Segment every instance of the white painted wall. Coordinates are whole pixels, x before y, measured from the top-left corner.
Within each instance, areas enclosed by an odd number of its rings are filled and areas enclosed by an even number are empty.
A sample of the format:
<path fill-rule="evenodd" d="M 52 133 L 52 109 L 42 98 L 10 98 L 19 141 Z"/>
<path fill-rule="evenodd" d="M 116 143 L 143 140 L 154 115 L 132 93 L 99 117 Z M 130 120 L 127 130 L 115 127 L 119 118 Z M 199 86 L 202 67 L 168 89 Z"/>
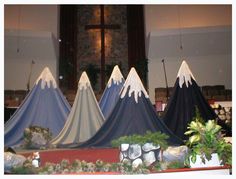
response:
<path fill-rule="evenodd" d="M 14 30 L 5 30 L 4 49 L 4 60 L 5 58 L 4 65 L 4 89 L 8 89 L 19 90 L 19 89 L 26 90 L 26 86 L 30 73 L 31 64 L 32 60 L 36 63 L 32 67 L 32 73 L 30 83 L 30 87 L 32 87 L 35 81 L 43 69 L 44 67 L 48 66 L 56 80 L 57 80 L 58 61 L 58 57 L 56 51 L 57 46 L 56 45 L 56 40 L 51 32 L 40 31 L 22 30 L 18 31 Z"/>
<path fill-rule="evenodd" d="M 232 5 L 145 5 L 145 20 L 146 42 L 146 48 L 147 56 L 149 60 L 148 67 L 149 68 L 148 77 L 149 92 L 152 103 L 155 103 L 155 88 L 160 87 L 166 87 L 163 66 L 161 60 L 165 59 L 166 70 L 169 88 L 173 86 L 176 80 L 177 73 L 183 59 L 187 61 L 199 86 L 206 85 L 225 85 L 225 88 L 232 89 Z M 182 40 L 183 50 L 179 49 Z"/>
<path fill-rule="evenodd" d="M 185 59 L 189 66 L 199 86 L 208 85 L 220 85 L 224 84 L 227 89 L 232 89 L 232 55 L 213 55 L 211 56 L 190 56 Z M 150 98 L 153 104 L 155 101 L 155 88 L 160 87 L 166 87 L 163 66 L 162 61 L 161 63 L 162 58 L 157 59 L 150 59 L 148 67 L 149 69 L 149 73 L 148 77 L 149 91 Z M 173 87 L 176 80 L 177 74 L 183 60 L 175 57 L 169 57 L 165 59 L 165 64 L 167 76 L 168 84 L 169 87 Z"/>
<path fill-rule="evenodd" d="M 58 36 L 59 32 L 58 28 L 59 20 L 59 7 L 56 5 L 4 5 L 4 30 L 5 28 L 4 37 L 4 89 L 21 90 L 19 89 L 27 90 L 27 83 L 29 76 L 30 72 L 30 68 L 32 60 L 35 62 L 32 69 L 32 73 L 30 83 L 30 89 L 33 86 L 35 81 L 45 66 L 48 66 L 57 82 L 58 82 L 58 72 L 59 50 Z M 17 48 L 19 48 L 19 52 L 17 52 Z"/>
<path fill-rule="evenodd" d="M 59 6 L 57 5 L 40 5 L 35 4 L 37 5 L 4 5 L 4 28 L 7 29 L 17 29 L 37 31 L 47 31 L 52 32 L 56 39 L 57 37 L 58 39 L 59 31 Z"/>
<path fill-rule="evenodd" d="M 232 5 L 195 5 L 191 5 L 185 4 L 187 5 L 146 5 L 144 6 L 146 37 L 151 32 L 157 31 L 163 29 L 175 29 L 180 27 L 183 28 L 204 27 L 223 26 L 227 26 L 232 25 Z"/>
<path fill-rule="evenodd" d="M 5 69 L 4 73 L 5 77 L 4 82 L 4 89 L 7 90 L 11 89 L 12 90 L 27 90 L 27 84 L 30 72 L 31 61 L 19 61 L 16 59 L 12 59 L 5 63 Z M 55 72 L 55 66 L 57 66 L 56 61 L 47 61 L 45 64 L 45 61 L 38 59 L 39 60 L 35 60 L 35 64 L 33 65 L 31 78 L 30 81 L 30 88 L 31 90 L 34 84 L 35 84 L 36 80 L 42 71 L 45 67 L 46 66 L 48 66 L 52 73 L 55 79 L 56 70 Z"/>

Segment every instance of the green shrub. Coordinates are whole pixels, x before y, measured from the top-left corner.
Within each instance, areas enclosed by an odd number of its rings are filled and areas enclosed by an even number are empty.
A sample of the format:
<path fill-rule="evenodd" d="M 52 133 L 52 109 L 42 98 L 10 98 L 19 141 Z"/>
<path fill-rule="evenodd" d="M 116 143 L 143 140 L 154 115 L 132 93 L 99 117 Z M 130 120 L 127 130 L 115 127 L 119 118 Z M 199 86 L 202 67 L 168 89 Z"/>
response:
<path fill-rule="evenodd" d="M 146 143 L 151 143 L 156 146 L 160 145 L 160 146 L 164 151 L 168 146 L 167 139 L 170 137 L 165 134 L 160 132 L 151 133 L 153 132 L 148 131 L 143 135 L 141 135 L 135 134 L 127 136 L 123 136 L 117 139 L 113 140 L 112 141 L 111 143 L 112 147 L 119 147 L 120 145 L 125 143 L 130 144 L 138 144 L 142 145 Z"/>

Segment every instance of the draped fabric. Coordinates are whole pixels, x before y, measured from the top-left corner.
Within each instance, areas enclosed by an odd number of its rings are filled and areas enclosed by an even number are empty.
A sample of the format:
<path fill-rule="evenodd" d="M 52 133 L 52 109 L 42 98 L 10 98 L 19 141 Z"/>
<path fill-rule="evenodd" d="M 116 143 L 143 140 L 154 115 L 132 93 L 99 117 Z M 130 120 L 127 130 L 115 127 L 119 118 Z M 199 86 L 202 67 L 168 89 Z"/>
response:
<path fill-rule="evenodd" d="M 124 78 L 118 66 L 119 65 L 115 65 L 112 72 L 102 96 L 99 102 L 99 105 L 102 112 L 105 118 L 106 120 L 110 114 L 115 106 L 118 100 L 120 92 L 124 83 Z"/>
<path fill-rule="evenodd" d="M 91 139 L 80 145 L 78 147 L 111 147 L 111 141 L 118 138 L 122 136 L 136 134 L 144 134 L 148 130 L 152 132 L 160 131 L 167 134 L 170 138 L 169 139 L 169 144 L 180 144 L 183 142 L 172 134 L 172 133 L 158 117 L 155 112 L 155 110 L 152 105 L 149 99 L 145 98 L 143 93 L 139 99 L 138 103 L 136 103 L 132 94 L 130 98 L 127 94 L 123 99 L 120 98 L 111 115 L 105 122 L 101 128 Z"/>
<path fill-rule="evenodd" d="M 146 54 L 145 49 L 147 49 L 145 46 L 145 25 L 144 18 L 145 20 L 144 9 L 144 5 L 127 5 L 127 23 L 128 43 L 128 64 L 129 68 L 136 66 L 140 76 L 143 82 L 145 87 L 147 86 L 147 71 Z"/>
<path fill-rule="evenodd" d="M 112 79 L 112 83 L 110 87 L 106 86 L 106 87 L 102 96 L 99 102 L 99 105 L 101 110 L 103 114 L 105 119 L 107 119 L 114 108 L 117 102 L 119 97 L 119 93 L 121 90 L 124 83 L 124 80 L 122 80 L 122 82 L 116 85 Z"/>
<path fill-rule="evenodd" d="M 80 144 L 70 145 L 69 147 L 75 148 L 80 147 L 111 147 L 111 141 L 118 138 L 122 136 L 136 134 L 143 134 L 147 131 L 155 132 L 159 131 L 165 133 L 170 137 L 168 141 L 171 144 L 182 144 L 182 140 L 176 137 L 165 125 L 158 117 L 143 86 L 141 81 L 133 67 L 130 72 L 126 80 L 119 97 L 118 101 L 113 110 L 111 114 L 94 136 L 86 142 Z"/>
<path fill-rule="evenodd" d="M 85 79 L 86 80 L 82 83 L 81 84 L 82 80 L 80 80 L 78 87 L 77 93 L 70 113 L 64 127 L 63 128 L 59 134 L 59 135 L 54 138 L 51 142 L 51 143 L 60 147 L 68 144 L 72 144 L 86 141 L 94 135 L 104 122 L 104 118 L 100 109 L 87 76 L 84 72 L 81 77 L 81 79 Z"/>
<path fill-rule="evenodd" d="M 44 128 L 48 128 L 52 133 L 54 137 L 60 132 L 64 125 L 70 110 L 70 106 L 59 89 L 54 87 L 52 83 L 48 88 L 47 84 L 43 90 L 41 87 L 42 80 L 38 80 L 40 81 L 36 84 L 34 86 L 14 114 L 4 126 L 4 145 L 10 147 L 18 145 L 22 143 L 23 137 L 24 129 L 30 126 L 36 125 Z"/>
<path fill-rule="evenodd" d="M 177 78 L 173 91 L 171 98 L 170 98 L 163 114 L 163 120 L 169 129 L 176 135 L 183 140 L 188 138 L 183 134 L 186 132 L 188 124 L 192 121 L 195 114 L 196 106 L 199 110 L 200 114 L 205 121 L 216 118 L 216 115 L 204 97 L 199 87 L 194 79 L 192 77 L 191 80 L 192 84 L 188 84 L 188 88 L 184 82 L 181 89 L 179 83 L 179 78 Z"/>

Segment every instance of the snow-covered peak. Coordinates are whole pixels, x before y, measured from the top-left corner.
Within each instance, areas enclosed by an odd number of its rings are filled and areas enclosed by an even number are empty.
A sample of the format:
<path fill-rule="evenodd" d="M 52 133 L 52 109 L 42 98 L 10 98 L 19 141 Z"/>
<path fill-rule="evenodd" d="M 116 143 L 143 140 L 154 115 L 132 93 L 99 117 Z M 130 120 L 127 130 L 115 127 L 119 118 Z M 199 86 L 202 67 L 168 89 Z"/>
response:
<path fill-rule="evenodd" d="M 107 87 L 110 88 L 112 83 L 112 80 L 114 84 L 118 85 L 123 82 L 121 81 L 124 80 L 123 76 L 117 64 L 113 69 L 111 76 L 108 82 Z"/>
<path fill-rule="evenodd" d="M 184 83 L 184 81 L 187 87 L 188 87 L 188 82 L 189 82 L 191 86 L 192 84 L 191 78 L 195 80 L 194 76 L 193 76 L 192 72 L 191 72 L 189 67 L 185 60 L 184 60 L 181 65 L 180 69 L 179 69 L 177 77 L 179 77 L 179 85 L 181 89 L 182 87 L 182 86 Z"/>
<path fill-rule="evenodd" d="M 131 98 L 131 94 L 134 93 L 134 97 L 137 104 L 138 102 L 138 97 L 141 97 L 142 93 L 142 91 L 146 98 L 150 98 L 149 97 L 143 85 L 141 80 L 138 75 L 135 69 L 135 68 L 132 67 L 125 82 L 123 87 L 121 91 L 121 98 L 125 98 L 124 97 L 128 91 L 129 98 L 130 96 Z M 129 92 L 128 90 L 129 88 Z"/>
<path fill-rule="evenodd" d="M 56 88 L 57 88 L 57 85 L 55 80 L 49 68 L 47 67 L 45 67 L 43 71 L 42 71 L 40 75 L 36 81 L 36 83 L 37 85 L 39 81 L 42 80 L 41 84 L 41 88 L 44 89 L 46 85 L 47 85 L 49 89 L 52 82 L 53 87 Z"/>
<path fill-rule="evenodd" d="M 84 89 L 88 89 L 86 88 L 90 86 L 90 82 L 86 72 L 83 72 L 81 76 L 78 84 L 78 87 L 81 91 L 84 87 Z"/>

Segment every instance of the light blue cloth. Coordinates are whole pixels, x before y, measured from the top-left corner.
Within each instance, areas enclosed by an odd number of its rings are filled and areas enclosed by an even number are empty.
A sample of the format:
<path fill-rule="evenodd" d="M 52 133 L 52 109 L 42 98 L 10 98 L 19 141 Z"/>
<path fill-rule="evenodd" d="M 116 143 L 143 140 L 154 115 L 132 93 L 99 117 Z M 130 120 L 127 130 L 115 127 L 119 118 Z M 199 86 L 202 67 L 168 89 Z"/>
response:
<path fill-rule="evenodd" d="M 61 92 L 59 88 L 54 88 L 51 83 L 50 88 L 46 85 L 44 89 L 41 88 L 41 79 L 33 88 L 16 111 L 9 121 L 5 124 L 4 129 L 4 146 L 12 147 L 21 144 L 23 140 L 23 135 L 25 128 L 34 125 L 40 126 L 44 128 L 48 128 L 52 133 L 54 137 L 60 132 L 64 125 L 67 117 L 69 113 L 71 108 L 69 104 Z"/>
<path fill-rule="evenodd" d="M 106 87 L 102 96 L 99 102 L 99 105 L 103 114 L 105 119 L 107 119 L 114 108 L 119 98 L 119 94 L 121 90 L 124 83 L 124 79 L 122 79 L 122 82 L 118 84 L 115 84 L 112 78 L 112 83 L 110 87 L 106 86 Z"/>

